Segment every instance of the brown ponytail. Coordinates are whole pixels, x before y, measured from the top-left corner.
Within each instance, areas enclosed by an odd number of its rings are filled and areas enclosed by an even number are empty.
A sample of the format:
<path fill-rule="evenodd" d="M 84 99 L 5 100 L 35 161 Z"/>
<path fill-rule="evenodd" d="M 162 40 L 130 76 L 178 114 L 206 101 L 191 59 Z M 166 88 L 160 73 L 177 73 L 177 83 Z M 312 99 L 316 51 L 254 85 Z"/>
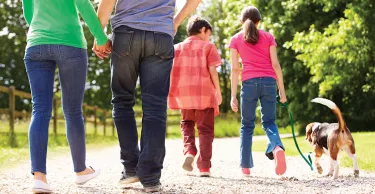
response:
<path fill-rule="evenodd" d="M 241 20 L 243 23 L 244 40 L 249 43 L 253 44 L 253 45 L 257 44 L 257 43 L 259 39 L 259 33 L 257 28 L 256 25 L 261 19 L 261 16 L 258 9 L 257 8 L 253 6 L 250 6 L 243 9 L 241 15 Z"/>

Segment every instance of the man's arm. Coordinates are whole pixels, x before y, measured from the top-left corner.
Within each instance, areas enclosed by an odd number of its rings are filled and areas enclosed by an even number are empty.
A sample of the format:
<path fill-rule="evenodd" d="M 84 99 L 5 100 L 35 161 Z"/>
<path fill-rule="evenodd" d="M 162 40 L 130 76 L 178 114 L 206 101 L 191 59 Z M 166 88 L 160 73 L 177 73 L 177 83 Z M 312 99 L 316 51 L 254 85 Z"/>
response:
<path fill-rule="evenodd" d="M 194 12 L 197 7 L 201 1 L 202 0 L 186 0 L 186 2 L 182 9 L 175 15 L 174 20 L 174 32 L 176 33 L 179 26 L 187 16 Z"/>
<path fill-rule="evenodd" d="M 116 0 L 100 0 L 99 6 L 97 12 L 98 17 L 103 28 L 106 26 L 116 3 Z"/>

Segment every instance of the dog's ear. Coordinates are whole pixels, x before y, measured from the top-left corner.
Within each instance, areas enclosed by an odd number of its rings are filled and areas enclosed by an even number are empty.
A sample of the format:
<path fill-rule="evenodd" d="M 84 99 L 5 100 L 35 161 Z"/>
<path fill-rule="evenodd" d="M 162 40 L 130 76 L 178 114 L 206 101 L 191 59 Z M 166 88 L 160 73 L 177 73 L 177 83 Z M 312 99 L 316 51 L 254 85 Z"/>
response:
<path fill-rule="evenodd" d="M 312 142 L 312 134 L 313 130 L 312 129 L 314 125 L 314 123 L 311 123 L 307 125 L 306 128 L 306 135 L 305 139 L 308 140 L 311 144 Z"/>

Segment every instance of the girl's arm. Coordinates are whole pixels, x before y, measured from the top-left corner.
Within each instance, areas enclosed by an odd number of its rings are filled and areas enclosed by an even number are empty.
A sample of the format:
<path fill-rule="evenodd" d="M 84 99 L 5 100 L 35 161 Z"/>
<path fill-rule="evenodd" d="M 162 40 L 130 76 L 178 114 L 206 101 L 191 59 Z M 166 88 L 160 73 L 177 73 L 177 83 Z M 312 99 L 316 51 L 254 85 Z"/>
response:
<path fill-rule="evenodd" d="M 236 49 L 231 49 L 231 59 L 232 63 L 231 70 L 231 106 L 233 111 L 236 112 L 238 111 L 237 91 L 238 84 L 240 71 L 239 58 L 238 53 Z"/>
<path fill-rule="evenodd" d="M 212 81 L 217 92 L 219 104 L 220 105 L 222 101 L 220 85 L 218 74 L 217 70 L 216 69 L 216 65 L 212 65 L 214 66 L 209 66 L 209 71 L 211 78 Z"/>
<path fill-rule="evenodd" d="M 33 0 L 23 0 L 23 10 L 25 19 L 28 25 L 30 26 L 32 20 L 33 14 Z"/>
<path fill-rule="evenodd" d="M 281 67 L 278 61 L 276 49 L 276 46 L 271 46 L 270 49 L 270 54 L 272 66 L 276 74 L 277 80 L 277 84 L 279 89 L 280 101 L 281 103 L 285 103 L 287 101 L 285 91 L 284 85 L 283 76 L 282 72 Z"/>
<path fill-rule="evenodd" d="M 103 30 L 99 20 L 96 14 L 93 6 L 90 1 L 91 0 L 75 0 L 77 8 L 80 14 L 89 27 L 90 31 L 96 39 L 96 44 L 100 46 L 106 45 L 108 39 L 106 35 Z"/>

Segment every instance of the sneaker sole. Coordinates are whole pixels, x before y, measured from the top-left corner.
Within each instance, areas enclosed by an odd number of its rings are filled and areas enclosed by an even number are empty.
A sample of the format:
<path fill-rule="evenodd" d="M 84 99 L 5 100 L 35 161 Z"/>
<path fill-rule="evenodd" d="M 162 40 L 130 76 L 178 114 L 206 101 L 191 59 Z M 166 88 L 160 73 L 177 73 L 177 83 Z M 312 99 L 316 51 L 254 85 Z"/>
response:
<path fill-rule="evenodd" d="M 53 191 L 45 189 L 39 188 L 33 188 L 32 191 L 34 193 L 53 193 Z"/>
<path fill-rule="evenodd" d="M 285 152 L 282 150 L 278 150 L 275 154 L 275 165 L 276 163 L 275 171 L 277 175 L 283 175 L 285 173 L 286 169 Z"/>
<path fill-rule="evenodd" d="M 200 172 L 200 177 L 210 177 L 211 176 L 210 172 Z"/>
<path fill-rule="evenodd" d="M 158 192 L 161 191 L 162 187 L 161 189 L 161 185 L 157 186 L 151 187 L 145 187 L 144 189 L 146 193 Z"/>
<path fill-rule="evenodd" d="M 136 178 L 128 178 L 124 180 L 120 181 L 120 184 L 129 184 L 137 182 L 141 181 L 140 180 L 137 176 Z"/>
<path fill-rule="evenodd" d="M 193 165 L 192 165 L 194 161 L 194 158 L 192 157 L 186 157 L 182 167 L 183 169 L 190 172 L 193 171 Z"/>

